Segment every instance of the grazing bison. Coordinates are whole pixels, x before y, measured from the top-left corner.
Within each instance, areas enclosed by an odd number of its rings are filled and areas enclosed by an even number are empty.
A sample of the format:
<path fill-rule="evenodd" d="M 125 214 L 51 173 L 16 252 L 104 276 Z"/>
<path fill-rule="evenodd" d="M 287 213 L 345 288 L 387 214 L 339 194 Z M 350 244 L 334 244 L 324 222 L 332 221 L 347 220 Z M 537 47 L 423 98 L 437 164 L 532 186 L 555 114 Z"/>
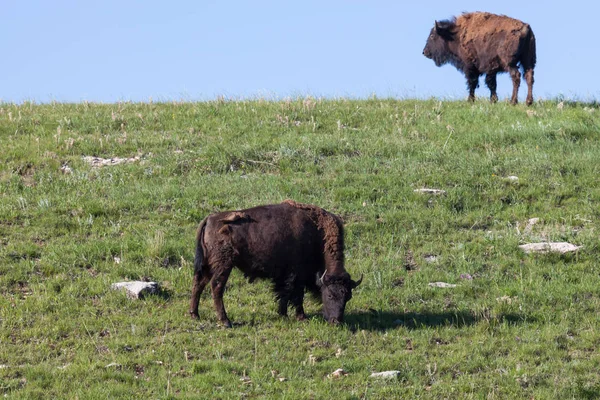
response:
<path fill-rule="evenodd" d="M 297 320 L 305 319 L 303 300 L 305 289 L 321 296 L 324 316 L 328 322 L 336 324 L 342 322 L 345 306 L 351 297 L 351 291 L 363 280 L 353 281 L 344 267 L 344 249 L 343 224 L 339 217 L 316 206 L 297 203 L 288 199 L 280 204 L 268 205 L 237 211 L 222 212 L 210 215 L 201 222 L 198 228 L 190 313 L 193 318 L 198 318 L 198 305 L 200 296 L 207 283 L 211 283 L 213 300 L 218 318 L 227 328 L 232 326 L 226 314 L 223 302 L 223 295 L 226 282 L 234 266 L 238 267 L 251 282 L 257 278 L 267 278 L 272 280 L 279 303 L 278 311 L 280 315 L 286 316 L 289 302 L 295 307 Z"/>
<path fill-rule="evenodd" d="M 432 59 L 438 67 L 449 62 L 466 75 L 469 92 L 469 100 L 473 101 L 475 89 L 478 85 L 480 75 L 486 74 L 485 82 L 491 92 L 490 100 L 495 103 L 498 98 L 496 92 L 496 74 L 500 72 L 509 72 L 513 83 L 513 89 L 511 103 L 516 104 L 521 75 L 519 71 L 519 65 L 523 69 L 528 88 L 526 104 L 531 105 L 533 101 L 532 88 L 534 81 L 534 69 L 536 62 L 536 41 L 531 27 L 527 24 L 510 17 L 483 12 L 464 13 L 453 20 L 437 21 L 431 31 L 423 52 L 426 57 Z"/>

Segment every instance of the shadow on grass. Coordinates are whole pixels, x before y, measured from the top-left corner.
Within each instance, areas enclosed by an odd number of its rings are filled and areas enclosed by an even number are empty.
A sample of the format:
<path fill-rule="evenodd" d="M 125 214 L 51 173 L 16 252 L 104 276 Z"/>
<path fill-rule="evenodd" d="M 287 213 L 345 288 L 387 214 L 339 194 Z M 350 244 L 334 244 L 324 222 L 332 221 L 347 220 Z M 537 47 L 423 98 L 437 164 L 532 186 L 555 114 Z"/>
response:
<path fill-rule="evenodd" d="M 172 290 L 160 287 L 158 291 L 155 295 L 157 297 L 163 300 L 167 301 L 171 299 L 173 295 L 173 294 Z"/>
<path fill-rule="evenodd" d="M 345 317 L 345 323 L 353 330 L 384 331 L 401 327 L 409 329 L 418 329 L 430 327 L 436 327 L 449 326 L 457 328 L 473 325 L 482 321 L 486 321 L 490 323 L 503 323 L 516 324 L 533 322 L 534 318 L 520 314 L 508 313 L 504 313 L 494 317 L 477 317 L 470 311 L 428 312 L 421 313 L 411 312 L 406 313 L 371 310 L 367 312 L 348 313 Z"/>

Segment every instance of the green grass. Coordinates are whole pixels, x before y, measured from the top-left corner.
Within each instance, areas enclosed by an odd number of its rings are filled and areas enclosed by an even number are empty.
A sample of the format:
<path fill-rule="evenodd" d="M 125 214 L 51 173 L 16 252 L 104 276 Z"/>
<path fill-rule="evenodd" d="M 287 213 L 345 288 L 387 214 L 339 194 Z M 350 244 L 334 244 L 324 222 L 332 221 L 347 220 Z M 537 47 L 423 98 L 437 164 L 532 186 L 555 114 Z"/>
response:
<path fill-rule="evenodd" d="M 219 101 L 200 103 L 120 104 L 0 104 L 0 394 L 12 398 L 348 398 L 388 399 L 393 398 L 599 398 L 600 268 L 597 263 L 600 204 L 600 111 L 596 104 L 541 102 L 530 108 L 500 104 L 402 100 L 319 100 L 299 98 L 288 101 Z M 319 317 L 320 305 L 307 296 L 308 322 L 280 319 L 267 282 L 248 283 L 236 270 L 230 278 L 224 300 L 235 329 L 225 330 L 217 324 L 208 289 L 200 301 L 200 322 L 187 317 L 196 226 L 208 213 L 282 201 L 287 198 L 318 205 L 342 216 L 346 223 L 347 268 L 354 278 L 366 277 L 346 309 L 347 326 L 331 327 Z M 161 283 L 162 293 L 136 302 L 109 288 L 112 282 L 147 278 Z M 517 245 L 545 240 L 567 241 L 584 247 L 574 255 L 524 255 Z M 103 157 L 141 157 L 139 162 L 94 169 L 81 159 L 88 155 Z M 373 371 L 401 370 L 398 380 L 378 381 L 368 378 Z M 424 187 L 444 189 L 445 196 L 420 195 L 413 190 Z M 453 290 L 428 287 L 435 280 L 458 284 Z M 326 376 L 341 367 L 349 374 L 336 380 Z M 528 219 L 541 218 L 533 228 L 526 229 Z M 520 177 L 517 183 L 504 179 L 512 174 Z M 73 173 L 61 173 L 62 165 L 68 165 Z M 425 262 L 428 255 L 438 256 L 434 263 Z"/>

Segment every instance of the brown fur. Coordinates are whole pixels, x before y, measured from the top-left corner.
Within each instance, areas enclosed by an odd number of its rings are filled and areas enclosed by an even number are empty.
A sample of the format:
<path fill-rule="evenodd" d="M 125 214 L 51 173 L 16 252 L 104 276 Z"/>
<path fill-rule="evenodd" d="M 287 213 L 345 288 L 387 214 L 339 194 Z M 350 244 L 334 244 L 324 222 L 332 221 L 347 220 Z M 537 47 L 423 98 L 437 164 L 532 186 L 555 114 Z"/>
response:
<path fill-rule="evenodd" d="M 328 273 L 336 274 L 344 269 L 344 240 L 343 222 L 339 216 L 328 212 L 319 207 L 312 205 L 295 202 L 294 200 L 287 199 L 283 203 L 309 212 L 313 220 L 322 232 L 325 246 L 325 255 L 327 258 Z"/>
<path fill-rule="evenodd" d="M 341 219 L 317 206 L 287 200 L 280 204 L 261 206 L 244 210 L 216 213 L 204 219 L 198 228 L 194 280 L 189 314 L 198 318 L 198 305 L 200 294 L 210 281 L 217 315 L 223 324 L 231 326 L 223 305 L 222 297 L 226 281 L 234 266 L 238 268 L 252 281 L 257 278 L 266 278 L 272 280 L 279 300 L 279 313 L 285 316 L 289 302 L 295 306 L 297 319 L 305 318 L 302 303 L 305 289 L 321 295 L 324 305 L 324 313 L 329 321 L 342 321 L 345 304 L 351 297 L 351 289 L 357 285 L 344 268 L 344 256 L 343 225 Z M 323 279 L 317 280 L 317 275 L 324 275 Z"/>
<path fill-rule="evenodd" d="M 516 104 L 521 75 L 518 66 L 522 68 L 528 85 L 527 104 L 533 103 L 532 88 L 534 82 L 533 73 L 536 62 L 536 50 L 535 37 L 529 25 L 518 20 L 503 15 L 499 15 L 483 12 L 466 13 L 453 20 L 437 22 L 431 32 L 423 53 L 427 57 L 433 59 L 438 66 L 447 63 L 451 63 L 466 75 L 469 89 L 469 99 L 474 101 L 474 93 L 480 75 L 486 74 L 486 83 L 490 90 L 491 94 L 490 98 L 493 103 L 497 100 L 496 85 L 496 74 L 500 72 L 509 72 L 513 82 L 513 92 L 511 98 L 511 103 Z"/>

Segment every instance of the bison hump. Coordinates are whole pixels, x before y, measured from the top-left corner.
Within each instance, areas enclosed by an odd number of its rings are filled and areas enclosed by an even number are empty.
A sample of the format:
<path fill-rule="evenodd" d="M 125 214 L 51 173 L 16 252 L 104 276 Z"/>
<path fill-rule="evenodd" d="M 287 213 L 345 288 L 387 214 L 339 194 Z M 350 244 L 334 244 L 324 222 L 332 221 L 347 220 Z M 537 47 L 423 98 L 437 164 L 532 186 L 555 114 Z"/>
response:
<path fill-rule="evenodd" d="M 241 211 L 234 211 L 229 213 L 218 221 L 224 224 L 230 224 L 238 222 L 247 221 L 251 221 L 251 220 L 250 216 L 245 213 Z"/>

